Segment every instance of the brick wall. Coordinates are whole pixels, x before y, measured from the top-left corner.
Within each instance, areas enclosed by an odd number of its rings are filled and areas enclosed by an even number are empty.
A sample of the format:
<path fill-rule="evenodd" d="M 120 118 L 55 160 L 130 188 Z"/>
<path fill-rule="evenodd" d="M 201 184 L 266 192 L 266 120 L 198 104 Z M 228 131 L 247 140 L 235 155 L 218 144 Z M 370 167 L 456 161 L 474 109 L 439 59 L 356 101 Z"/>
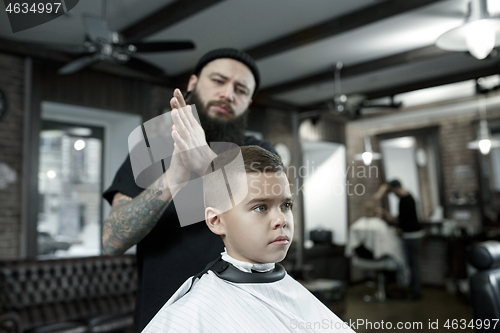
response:
<path fill-rule="evenodd" d="M 20 255 L 21 211 L 22 176 L 22 157 L 23 135 L 24 89 L 24 62 L 23 58 L 0 53 L 0 90 L 5 93 L 8 104 L 8 112 L 0 122 L 0 165 L 6 165 L 15 172 L 17 180 L 4 188 L 0 184 L 0 260 L 18 258 Z"/>

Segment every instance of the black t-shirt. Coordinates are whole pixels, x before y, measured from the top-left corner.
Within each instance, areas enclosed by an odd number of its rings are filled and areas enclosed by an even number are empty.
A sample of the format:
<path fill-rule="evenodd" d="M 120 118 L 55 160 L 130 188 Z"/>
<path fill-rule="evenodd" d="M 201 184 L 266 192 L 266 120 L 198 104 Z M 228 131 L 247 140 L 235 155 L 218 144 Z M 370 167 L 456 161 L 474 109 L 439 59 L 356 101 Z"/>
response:
<path fill-rule="evenodd" d="M 136 253 L 138 268 L 138 292 L 134 318 L 136 332 L 141 332 L 146 325 L 187 278 L 198 273 L 204 269 L 207 264 L 220 255 L 224 248 L 221 237 L 212 233 L 204 223 L 197 223 L 184 227 L 180 227 L 174 204 L 171 202 L 151 232 L 138 244 Z M 111 186 L 104 192 L 103 196 L 111 205 L 114 195 L 118 192 L 133 198 L 140 194 L 144 189 L 135 184 L 130 158 L 128 157 L 118 171 Z M 259 140 L 254 137 L 246 136 L 245 145 L 258 145 L 273 153 L 277 153 L 270 143 Z"/>
<path fill-rule="evenodd" d="M 403 232 L 412 232 L 421 230 L 421 226 L 418 220 L 416 209 L 416 205 L 414 200 L 412 196 L 409 194 L 400 198 L 399 205 L 399 225 Z"/>

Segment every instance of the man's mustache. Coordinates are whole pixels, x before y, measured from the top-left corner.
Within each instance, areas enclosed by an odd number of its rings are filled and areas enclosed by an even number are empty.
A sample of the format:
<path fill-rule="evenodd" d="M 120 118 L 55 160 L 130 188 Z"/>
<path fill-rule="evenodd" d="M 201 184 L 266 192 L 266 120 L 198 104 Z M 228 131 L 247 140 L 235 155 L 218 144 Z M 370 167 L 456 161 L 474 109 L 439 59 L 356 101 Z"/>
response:
<path fill-rule="evenodd" d="M 227 102 L 223 100 L 219 100 L 215 101 L 209 101 L 206 106 L 207 111 L 211 106 L 218 105 L 223 105 L 227 109 L 229 114 L 234 115 L 235 113 L 231 105 Z"/>

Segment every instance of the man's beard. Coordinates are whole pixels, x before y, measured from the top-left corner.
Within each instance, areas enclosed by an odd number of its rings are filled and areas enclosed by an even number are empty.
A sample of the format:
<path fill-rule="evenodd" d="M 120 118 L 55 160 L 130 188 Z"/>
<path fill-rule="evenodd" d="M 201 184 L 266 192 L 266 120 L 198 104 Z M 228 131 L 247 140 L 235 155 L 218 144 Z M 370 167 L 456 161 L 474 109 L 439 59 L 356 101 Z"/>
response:
<path fill-rule="evenodd" d="M 208 115 L 208 110 L 197 94 L 195 87 L 191 93 L 187 101 L 188 104 L 195 104 L 200 121 L 205 133 L 207 143 L 214 142 L 231 142 L 241 146 L 245 143 L 245 136 L 244 132 L 247 126 L 248 109 L 241 115 L 231 120 L 226 121 L 212 118 Z M 208 105 L 211 105 L 209 101 Z"/>

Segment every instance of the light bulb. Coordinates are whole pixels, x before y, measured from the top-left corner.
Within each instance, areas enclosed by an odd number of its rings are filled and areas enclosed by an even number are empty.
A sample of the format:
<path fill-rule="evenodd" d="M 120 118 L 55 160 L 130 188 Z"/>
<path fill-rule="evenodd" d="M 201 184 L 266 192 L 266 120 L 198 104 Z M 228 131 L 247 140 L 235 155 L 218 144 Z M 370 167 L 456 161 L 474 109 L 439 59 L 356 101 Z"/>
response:
<path fill-rule="evenodd" d="M 373 154 L 370 152 L 364 152 L 361 157 L 365 165 L 370 165 L 372 161 L 373 157 Z"/>
<path fill-rule="evenodd" d="M 495 45 L 495 30 L 492 24 L 486 20 L 478 20 L 469 23 L 467 28 L 466 37 L 466 44 L 469 51 L 472 55 L 478 59 L 484 59 L 490 54 L 493 49 Z"/>
<path fill-rule="evenodd" d="M 491 142 L 489 139 L 483 139 L 478 142 L 480 152 L 484 155 L 487 155 L 490 151 L 492 143 Z"/>
<path fill-rule="evenodd" d="M 80 140 L 82 139 L 78 140 L 74 143 L 74 147 L 76 150 L 80 150 L 84 149 L 86 145 L 84 140 Z"/>

